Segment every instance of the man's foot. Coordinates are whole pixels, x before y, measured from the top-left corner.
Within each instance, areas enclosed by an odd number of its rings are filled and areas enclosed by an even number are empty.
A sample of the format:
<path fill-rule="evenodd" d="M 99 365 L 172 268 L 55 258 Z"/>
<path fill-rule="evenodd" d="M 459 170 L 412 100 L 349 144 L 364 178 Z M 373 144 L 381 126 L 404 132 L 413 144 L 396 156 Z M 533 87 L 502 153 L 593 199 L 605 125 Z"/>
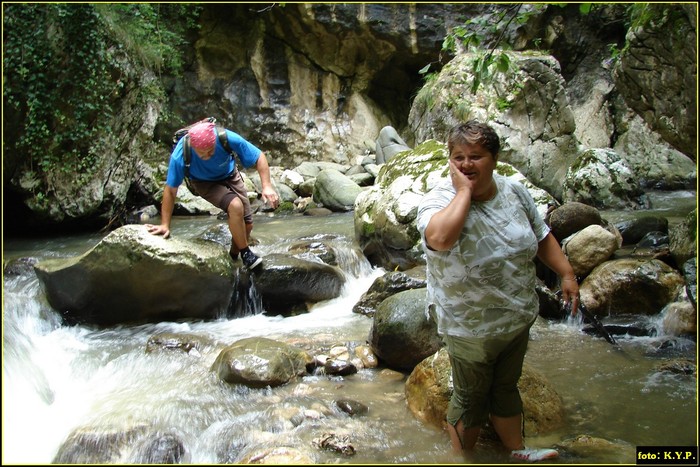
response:
<path fill-rule="evenodd" d="M 520 450 L 515 450 L 511 452 L 511 457 L 515 459 L 531 462 L 535 462 L 558 457 L 558 452 L 553 449 L 533 449 L 525 448 Z"/>
<path fill-rule="evenodd" d="M 238 260 L 239 256 L 239 252 L 235 247 L 233 244 L 230 248 L 229 253 L 230 256 L 234 262 Z M 235 252 L 234 250 L 235 248 Z"/>
<path fill-rule="evenodd" d="M 241 255 L 243 263 L 248 270 L 252 270 L 258 266 L 262 263 L 262 258 L 260 258 L 256 255 L 249 249 L 242 252 Z"/>

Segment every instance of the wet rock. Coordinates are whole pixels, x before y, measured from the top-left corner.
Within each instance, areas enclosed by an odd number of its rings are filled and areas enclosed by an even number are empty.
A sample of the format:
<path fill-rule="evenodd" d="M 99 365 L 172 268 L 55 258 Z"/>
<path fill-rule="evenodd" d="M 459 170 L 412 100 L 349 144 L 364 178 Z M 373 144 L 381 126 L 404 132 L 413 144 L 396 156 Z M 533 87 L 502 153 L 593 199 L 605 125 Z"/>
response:
<path fill-rule="evenodd" d="M 115 427 L 103 426 L 97 427 L 85 426 L 75 429 L 61 445 L 52 463 L 59 464 L 96 464 L 119 463 L 125 451 L 131 447 L 135 441 L 142 437 L 148 432 L 149 428 L 145 423 L 129 427 Z"/>
<path fill-rule="evenodd" d="M 369 346 L 365 345 L 362 345 L 355 348 L 355 353 L 362 363 L 363 368 L 376 368 L 378 365 L 378 360 L 376 356 Z"/>
<path fill-rule="evenodd" d="M 147 342 L 146 347 L 146 354 L 160 350 L 175 350 L 184 352 L 194 356 L 201 356 L 200 352 L 203 346 L 203 337 L 190 334 L 160 333 L 150 337 Z"/>
<path fill-rule="evenodd" d="M 444 344 L 437 333 L 437 326 L 433 320 L 425 317 L 426 300 L 426 289 L 413 289 L 397 293 L 384 300 L 379 306 L 374 317 L 369 337 L 370 346 L 382 363 L 390 368 L 402 370 L 410 370 L 423 359 L 437 351 Z"/>
<path fill-rule="evenodd" d="M 610 315 L 656 315 L 669 303 L 674 299 L 684 282 L 682 276 L 673 268 L 659 260 L 645 260 L 630 258 L 625 258 L 604 262 L 595 268 L 582 282 L 580 288 L 581 300 L 590 312 L 600 317 Z"/>
<path fill-rule="evenodd" d="M 186 460 L 187 452 L 183 442 L 178 436 L 168 433 L 163 434 L 157 433 L 139 441 L 136 445 L 130 459 L 129 463 L 134 464 L 178 464 Z"/>
<path fill-rule="evenodd" d="M 359 415 L 366 415 L 370 409 L 365 405 L 357 401 L 349 399 L 339 399 L 334 401 L 334 404 L 342 411 L 352 416 Z"/>
<path fill-rule="evenodd" d="M 355 447 L 350 443 L 349 436 L 345 435 L 339 435 L 331 433 L 326 433 L 313 440 L 314 445 L 320 448 L 334 451 L 342 454 L 346 456 L 351 456 L 355 454 Z"/>
<path fill-rule="evenodd" d="M 37 263 L 34 267 L 50 305 L 72 323 L 82 322 L 100 325 L 111 325 L 121 323 L 170 321 L 184 318 L 211 319 L 223 314 L 227 309 L 232 295 L 233 265 L 224 248 L 213 241 L 191 241 L 152 235 L 141 225 L 127 225 L 112 232 L 86 253 L 77 257 L 45 260 Z"/>
<path fill-rule="evenodd" d="M 690 301 L 677 301 L 669 304 L 664 310 L 664 315 L 662 325 L 664 334 L 672 336 L 687 336 L 692 338 L 697 336 L 697 310 Z"/>
<path fill-rule="evenodd" d="M 270 254 L 265 257 L 261 266 L 256 269 L 254 279 L 256 288 L 261 295 L 264 309 L 271 313 L 289 314 L 289 312 L 308 302 L 314 303 L 338 297 L 345 282 L 345 278 L 342 272 L 336 267 L 314 261 L 310 261 L 283 254 Z"/>
<path fill-rule="evenodd" d="M 417 418 L 431 425 L 442 428 L 446 418 L 447 408 L 452 391 L 450 362 L 446 349 L 442 348 L 435 354 L 426 358 L 416 366 L 407 379 L 405 386 L 405 391 L 407 403 L 410 410 Z M 562 399 L 543 375 L 527 364 L 523 368 L 522 376 L 518 384 L 523 404 L 525 432 L 534 435 L 553 431 L 561 427 L 564 421 L 564 408 Z"/>
<path fill-rule="evenodd" d="M 352 363 L 348 361 L 344 360 L 332 359 L 328 359 L 324 364 L 324 370 L 325 374 L 330 375 L 346 376 L 357 373 L 357 367 Z"/>
<path fill-rule="evenodd" d="M 421 288 L 426 288 L 425 266 L 419 266 L 406 271 L 391 271 L 376 279 L 353 307 L 352 312 L 369 316 L 374 316 L 377 306 L 384 300 L 390 296 L 405 290 Z"/>
<path fill-rule="evenodd" d="M 253 337 L 239 340 L 225 348 L 217 357 L 211 368 L 222 380 L 232 384 L 241 384 L 254 388 L 275 387 L 286 383 L 296 376 L 300 376 L 306 373 L 306 364 L 313 359 L 306 352 L 284 343 L 265 338 Z"/>
<path fill-rule="evenodd" d="M 18 258 L 8 261 L 4 265 L 4 276 L 17 276 L 27 274 L 34 274 L 34 265 L 39 261 L 37 258 L 27 257 L 22 258 Z"/>
<path fill-rule="evenodd" d="M 638 243 L 648 232 L 659 231 L 664 234 L 668 234 L 668 219 L 660 216 L 644 216 L 639 218 L 616 223 L 615 226 L 623 237 L 623 245 L 630 245 Z"/>
<path fill-rule="evenodd" d="M 680 360 L 676 360 L 664 363 L 658 366 L 656 370 L 660 372 L 667 372 L 675 374 L 686 375 L 697 375 L 697 366 L 695 362 L 691 360 L 687 359 L 682 359 Z"/>

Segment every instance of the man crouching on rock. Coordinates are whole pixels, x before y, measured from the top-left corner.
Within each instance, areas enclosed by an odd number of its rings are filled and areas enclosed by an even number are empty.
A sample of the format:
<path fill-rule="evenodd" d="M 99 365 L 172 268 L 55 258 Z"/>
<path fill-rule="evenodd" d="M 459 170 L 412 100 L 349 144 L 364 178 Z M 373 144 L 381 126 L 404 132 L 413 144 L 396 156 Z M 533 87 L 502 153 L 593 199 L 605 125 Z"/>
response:
<path fill-rule="evenodd" d="M 245 267 L 251 270 L 260 265 L 263 260 L 249 249 L 250 236 L 253 226 L 252 211 L 243 180 L 234 160 L 218 139 L 215 124 L 209 121 L 202 121 L 191 127 L 186 136 L 181 138 L 171 153 L 167 177 L 162 200 L 160 225 L 146 224 L 147 230 L 153 235 L 162 235 L 167 239 L 170 235 L 170 225 L 178 189 L 185 177 L 185 148 L 190 147 L 190 159 L 189 174 L 191 183 L 197 194 L 213 205 L 222 209 L 228 214 L 228 224 L 232 237 L 230 255 L 234 261 L 238 259 L 239 251 Z M 268 161 L 261 150 L 233 131 L 226 129 L 225 134 L 230 147 L 238 156 L 243 167 L 255 167 L 260 176 L 262 187 L 262 200 L 275 209 L 279 203 L 279 197 L 272 185 Z"/>

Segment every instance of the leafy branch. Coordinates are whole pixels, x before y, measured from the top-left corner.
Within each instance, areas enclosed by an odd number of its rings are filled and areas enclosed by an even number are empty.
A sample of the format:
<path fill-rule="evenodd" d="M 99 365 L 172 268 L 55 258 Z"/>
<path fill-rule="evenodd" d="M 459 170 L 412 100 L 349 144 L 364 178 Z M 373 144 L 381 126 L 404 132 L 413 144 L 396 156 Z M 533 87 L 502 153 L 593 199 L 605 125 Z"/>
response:
<path fill-rule="evenodd" d="M 453 55 L 459 52 L 469 52 L 475 57 L 472 61 L 472 79 L 471 91 L 474 95 L 482 84 L 494 80 L 497 73 L 507 73 L 512 67 L 511 59 L 505 50 L 510 48 L 504 39 L 510 25 L 514 22 L 524 24 L 534 14 L 546 6 L 535 6 L 534 10 L 522 11 L 522 4 L 514 4 L 503 10 L 490 15 L 484 15 L 469 19 L 462 25 L 454 27 L 445 37 L 441 51 Z M 483 46 L 487 37 L 496 37 L 488 49 Z M 431 63 L 418 72 L 424 75 L 430 71 Z"/>

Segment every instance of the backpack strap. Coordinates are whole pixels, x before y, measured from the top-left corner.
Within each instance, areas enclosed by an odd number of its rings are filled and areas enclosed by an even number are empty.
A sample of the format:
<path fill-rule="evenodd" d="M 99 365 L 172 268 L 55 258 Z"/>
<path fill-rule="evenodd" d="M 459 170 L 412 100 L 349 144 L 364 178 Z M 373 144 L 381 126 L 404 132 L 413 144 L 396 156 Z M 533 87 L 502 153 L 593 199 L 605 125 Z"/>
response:
<path fill-rule="evenodd" d="M 228 153 L 234 158 L 234 153 L 230 147 L 225 128 L 219 125 L 216 125 L 216 130 L 218 138 L 221 144 Z"/>
<path fill-rule="evenodd" d="M 229 154 L 238 167 L 243 165 L 237 160 L 236 156 L 237 154 L 231 149 L 226 132 L 226 129 L 222 126 L 216 124 L 216 130 L 219 141 L 223 147 Z"/>
<path fill-rule="evenodd" d="M 183 142 L 183 149 L 184 171 L 184 175 L 185 179 L 189 179 L 189 172 L 191 160 L 191 150 L 190 139 L 189 135 L 185 135 Z"/>

